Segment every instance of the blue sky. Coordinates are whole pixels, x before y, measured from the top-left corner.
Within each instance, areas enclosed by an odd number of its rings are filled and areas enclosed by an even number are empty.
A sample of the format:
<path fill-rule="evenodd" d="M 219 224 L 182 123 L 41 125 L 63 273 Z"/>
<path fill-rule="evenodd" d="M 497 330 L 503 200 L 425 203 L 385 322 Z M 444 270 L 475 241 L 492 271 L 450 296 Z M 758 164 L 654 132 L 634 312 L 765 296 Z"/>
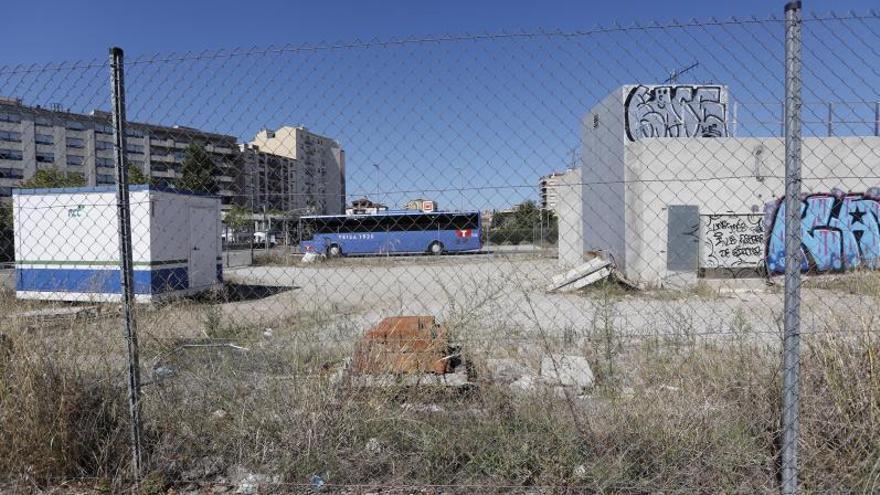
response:
<path fill-rule="evenodd" d="M 579 144 L 578 131 L 582 115 L 613 87 L 630 82 L 661 82 L 671 70 L 698 61 L 700 65 L 680 82 L 718 82 L 729 85 L 732 96 L 742 103 L 740 133 L 767 135 L 777 132 L 778 107 L 744 103 L 778 101 L 781 96 L 781 29 L 773 23 L 704 26 L 589 34 L 423 42 L 398 45 L 376 45 L 375 40 L 471 33 L 511 33 L 543 29 L 568 33 L 621 24 L 737 18 L 781 16 L 784 2 L 753 1 L 611 2 L 558 1 L 530 2 L 423 1 L 191 2 L 156 0 L 148 2 L 12 2 L 4 7 L 7 21 L 0 35 L 4 46 L 16 48 L 0 54 L 0 66 L 44 67 L 60 61 L 97 60 L 98 66 L 0 75 L 0 94 L 21 97 L 30 104 L 60 104 L 77 112 L 108 107 L 105 60 L 108 46 L 120 45 L 127 51 L 129 117 L 133 120 L 192 126 L 248 139 L 260 128 L 299 123 L 341 141 L 348 154 L 348 189 L 352 196 L 379 191 L 380 199 L 396 205 L 413 196 L 434 197 L 445 207 L 502 208 L 535 197 L 538 176 L 566 167 Z M 805 99 L 819 101 L 875 100 L 880 97 L 879 23 L 821 21 L 805 34 Z M 866 1 L 807 1 L 808 11 L 865 12 L 876 4 Z M 356 40 L 374 42 L 366 46 L 316 51 L 301 48 Z M 861 120 L 867 108 L 840 108 L 841 120 Z M 292 45 L 300 48 L 277 52 L 262 48 Z"/>
<path fill-rule="evenodd" d="M 416 1 L 411 0 L 375 1 L 250 1 L 232 0 L 196 1 L 164 0 L 129 2 L 116 0 L 82 1 L 41 0 L 7 2 L 3 9 L 6 20 L 0 34 L 4 46 L 17 49 L 0 54 L 0 65 L 82 59 L 103 56 L 108 46 L 118 44 L 134 54 L 257 46 L 292 43 L 397 37 L 415 35 L 512 30 L 540 28 L 579 29 L 619 22 L 703 19 L 713 17 L 781 15 L 784 1 L 744 0 L 717 2 L 686 0 L 658 2 L 638 0 L 603 2 L 576 0 L 514 1 L 478 1 L 470 0 Z M 828 11 L 867 10 L 878 5 L 870 0 L 804 1 L 806 10 L 819 12 Z"/>

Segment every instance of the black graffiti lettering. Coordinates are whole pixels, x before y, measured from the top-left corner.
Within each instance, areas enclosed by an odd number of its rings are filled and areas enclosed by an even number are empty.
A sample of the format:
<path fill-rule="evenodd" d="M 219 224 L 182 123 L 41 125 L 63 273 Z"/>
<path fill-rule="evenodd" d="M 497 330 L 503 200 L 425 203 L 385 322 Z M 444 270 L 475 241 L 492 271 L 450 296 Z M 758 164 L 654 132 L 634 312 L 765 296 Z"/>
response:
<path fill-rule="evenodd" d="M 723 88 L 719 86 L 698 86 L 684 85 L 648 86 L 640 85 L 633 88 L 627 96 L 625 103 L 625 127 L 627 137 L 631 142 L 641 138 L 660 137 L 727 137 L 726 118 L 726 102 L 722 101 Z"/>

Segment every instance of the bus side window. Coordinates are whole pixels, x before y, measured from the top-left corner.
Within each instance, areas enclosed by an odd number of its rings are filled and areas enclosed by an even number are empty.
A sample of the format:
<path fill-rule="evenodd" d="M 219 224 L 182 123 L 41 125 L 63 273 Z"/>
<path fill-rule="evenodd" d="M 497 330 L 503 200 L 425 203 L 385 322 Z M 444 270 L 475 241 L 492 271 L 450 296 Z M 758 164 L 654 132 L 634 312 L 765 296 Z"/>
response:
<path fill-rule="evenodd" d="M 421 231 L 425 231 L 436 230 L 435 215 L 419 215 L 415 217 L 415 222 L 414 230 Z"/>

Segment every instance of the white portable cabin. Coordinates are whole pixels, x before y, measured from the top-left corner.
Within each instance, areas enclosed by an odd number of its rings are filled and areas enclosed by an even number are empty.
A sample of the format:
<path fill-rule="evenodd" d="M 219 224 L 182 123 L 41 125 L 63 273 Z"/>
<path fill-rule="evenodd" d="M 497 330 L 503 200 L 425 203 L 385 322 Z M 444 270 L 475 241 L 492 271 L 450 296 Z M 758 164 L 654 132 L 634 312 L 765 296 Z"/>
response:
<path fill-rule="evenodd" d="M 119 242 L 115 186 L 45 189 L 14 189 L 13 200 L 16 281 L 16 296 L 22 299 L 77 301 L 121 301 Z M 131 185 L 129 189 L 135 298 L 137 302 L 151 302 L 173 296 L 192 294 L 212 288 L 222 280 L 219 198 L 145 185 Z"/>

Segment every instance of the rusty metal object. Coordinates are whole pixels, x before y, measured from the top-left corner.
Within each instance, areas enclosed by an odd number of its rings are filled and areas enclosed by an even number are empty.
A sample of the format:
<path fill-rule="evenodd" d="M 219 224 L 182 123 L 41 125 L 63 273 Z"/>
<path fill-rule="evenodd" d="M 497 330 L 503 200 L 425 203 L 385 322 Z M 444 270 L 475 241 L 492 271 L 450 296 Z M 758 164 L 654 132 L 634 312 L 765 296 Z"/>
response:
<path fill-rule="evenodd" d="M 367 332 L 356 347 L 351 368 L 354 373 L 365 374 L 394 374 L 427 373 L 445 374 L 453 371 L 450 360 L 451 354 L 446 328 L 437 323 L 433 316 L 401 316 L 386 318 Z"/>

